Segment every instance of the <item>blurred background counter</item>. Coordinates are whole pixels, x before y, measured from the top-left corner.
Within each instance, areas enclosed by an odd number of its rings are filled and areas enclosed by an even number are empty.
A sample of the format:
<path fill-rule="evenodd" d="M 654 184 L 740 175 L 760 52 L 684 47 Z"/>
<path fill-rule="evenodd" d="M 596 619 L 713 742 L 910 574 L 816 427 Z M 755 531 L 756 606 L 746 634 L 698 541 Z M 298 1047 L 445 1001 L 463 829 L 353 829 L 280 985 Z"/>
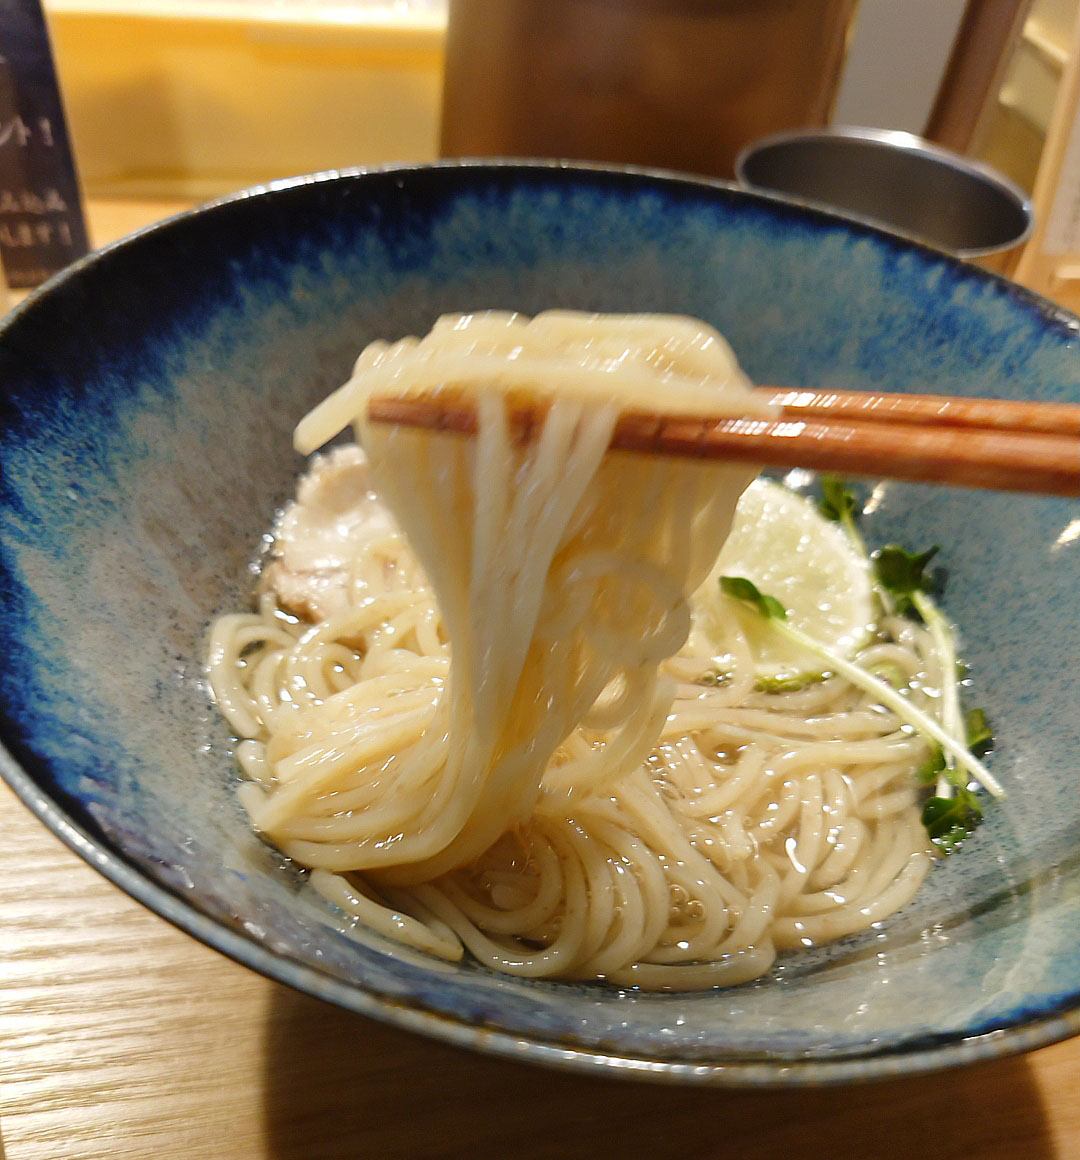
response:
<path fill-rule="evenodd" d="M 447 0 L 56 0 L 46 0 L 55 54 L 83 184 L 89 197 L 146 196 L 205 198 L 282 176 L 355 165 L 432 159 L 438 155 L 443 70 L 447 43 Z M 925 132 L 960 151 L 981 156 L 1030 191 L 1068 48 L 1078 0 L 980 0 L 971 7 L 961 0 L 861 0 L 849 35 L 832 121 Z M 977 37 L 982 38 L 962 77 L 948 72 L 956 50 Z M 953 114 L 934 106 L 944 80 L 955 93 Z M 610 1 L 609 11 L 641 5 Z"/>
<path fill-rule="evenodd" d="M 389 161 L 424 161 L 436 157 L 446 21 L 446 0 L 407 4 L 259 3 L 240 0 L 56 0 L 45 5 L 67 115 L 85 191 L 89 197 L 183 197 L 200 200 L 284 176 Z"/>
<path fill-rule="evenodd" d="M 141 199 L 199 201 L 286 176 L 357 166 L 428 161 L 441 156 L 554 156 L 651 164 L 731 178 L 736 150 L 765 133 L 804 125 L 859 125 L 911 132 L 993 167 L 1035 199 L 1036 232 L 1021 258 L 1016 249 L 999 268 L 1075 309 L 1080 303 L 1080 218 L 1066 222 L 1046 244 L 1043 229 L 1063 173 L 1080 184 L 1080 142 L 1069 144 L 1079 85 L 1070 59 L 1080 54 L 1079 0 L 717 0 L 189 0 L 43 0 L 74 153 L 85 196 L 96 200 Z"/>

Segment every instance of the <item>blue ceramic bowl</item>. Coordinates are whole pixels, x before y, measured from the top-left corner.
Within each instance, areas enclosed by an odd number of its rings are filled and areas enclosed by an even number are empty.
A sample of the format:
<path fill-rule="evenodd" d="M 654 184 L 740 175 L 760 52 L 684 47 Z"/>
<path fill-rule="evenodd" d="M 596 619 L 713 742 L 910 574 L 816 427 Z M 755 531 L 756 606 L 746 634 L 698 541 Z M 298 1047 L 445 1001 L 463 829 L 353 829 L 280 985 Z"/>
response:
<path fill-rule="evenodd" d="M 945 603 L 1000 741 L 991 763 L 1010 793 L 959 855 L 938 866 L 914 901 L 874 932 L 780 962 L 765 980 L 726 991 L 685 995 L 630 994 L 602 986 L 520 981 L 390 948 L 380 937 L 349 937 L 333 911 L 301 889 L 301 876 L 252 836 L 237 801 L 228 733 L 209 706 L 200 670 L 209 619 L 247 601 L 258 542 L 303 467 L 289 440 L 296 419 L 345 377 L 356 353 L 372 338 L 424 331 L 441 312 L 483 308 L 673 311 L 701 317 L 725 332 L 751 376 L 759 382 L 1069 400 L 1080 398 L 1077 320 L 984 273 L 864 227 L 725 186 L 620 170 L 494 164 L 356 173 L 289 182 L 217 203 L 149 230 L 70 269 L 14 312 L 0 331 L 2 461 L 0 591 L 0 699 L 6 780 L 51 829 L 125 891 L 206 943 L 271 977 L 346 1007 L 442 1038 L 514 1057 L 670 1080 L 765 1084 L 817 1083 L 927 1070 L 1028 1049 L 1080 1030 L 1080 665 L 1080 512 L 1069 502 L 897 485 L 880 488 L 865 530 L 871 542 L 940 543 L 951 574 Z"/>

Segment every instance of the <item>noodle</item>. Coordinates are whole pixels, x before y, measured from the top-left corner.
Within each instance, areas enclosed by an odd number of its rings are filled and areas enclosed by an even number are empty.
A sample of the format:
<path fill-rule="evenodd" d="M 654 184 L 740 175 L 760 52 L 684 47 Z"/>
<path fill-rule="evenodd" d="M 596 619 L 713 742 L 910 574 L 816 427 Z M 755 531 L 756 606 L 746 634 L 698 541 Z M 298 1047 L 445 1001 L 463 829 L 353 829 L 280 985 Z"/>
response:
<path fill-rule="evenodd" d="M 713 658 L 690 625 L 688 597 L 710 572 L 751 472 L 733 465 L 605 453 L 620 407 L 663 405 L 673 413 L 746 414 L 757 406 L 723 339 L 690 320 L 547 313 L 529 321 L 501 313 L 440 320 L 427 339 L 373 344 L 362 353 L 352 379 L 299 424 L 297 445 L 308 452 L 354 422 L 376 493 L 398 524 L 369 496 L 377 516 L 355 526 L 337 604 L 298 618 L 266 589 L 255 614 L 225 615 L 212 628 L 208 670 L 218 705 L 240 739 L 241 801 L 262 835 L 311 871 L 311 885 L 341 910 L 391 939 L 452 960 L 466 951 L 486 967 L 526 977 L 603 978 L 632 987 L 684 989 L 740 983 L 768 971 L 778 951 L 810 946 L 862 930 L 905 904 L 930 865 L 913 774 L 926 746 L 857 688 L 835 677 L 793 693 L 756 693 L 748 643 L 732 622 L 724 650 L 737 660 L 731 679 L 709 688 L 693 683 Z M 474 396 L 479 417 L 476 439 L 366 423 L 367 397 L 437 392 Z M 864 651 L 860 664 L 889 663 L 910 678 L 915 699 L 941 675 L 931 635 L 906 621 Z M 522 395 L 550 403 L 534 439 L 516 444 L 508 433 L 507 404 Z"/>

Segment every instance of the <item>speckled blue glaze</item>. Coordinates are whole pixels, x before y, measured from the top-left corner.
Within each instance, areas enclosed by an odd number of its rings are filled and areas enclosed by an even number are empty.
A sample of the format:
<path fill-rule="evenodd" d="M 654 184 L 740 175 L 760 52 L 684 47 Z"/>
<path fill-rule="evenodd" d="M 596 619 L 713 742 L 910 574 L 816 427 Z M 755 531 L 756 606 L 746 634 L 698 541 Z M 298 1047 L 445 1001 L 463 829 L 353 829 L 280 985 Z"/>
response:
<path fill-rule="evenodd" d="M 960 855 L 937 867 L 916 900 L 877 931 L 780 963 L 766 980 L 719 993 L 640 996 L 598 986 L 521 982 L 403 952 L 346 925 L 300 888 L 299 876 L 251 835 L 237 803 L 227 733 L 208 707 L 199 669 L 210 617 L 245 602 L 257 541 L 302 468 L 289 439 L 295 420 L 345 377 L 355 355 L 371 338 L 423 332 L 441 312 L 492 307 L 679 311 L 704 318 L 727 334 L 750 376 L 762 382 L 1080 400 L 1077 321 L 983 273 L 863 227 L 718 185 L 600 169 L 484 165 L 331 175 L 254 192 L 173 220 L 80 264 L 16 310 L 0 331 L 0 609 L 2 772 L 27 804 L 92 864 L 160 914 L 242 962 L 305 991 L 452 1041 L 525 1058 L 671 1080 L 769 1084 L 835 1081 L 923 1070 L 1032 1047 L 1080 1030 L 1080 577 L 1075 503 L 892 485 L 879 489 L 866 529 L 871 542 L 940 543 L 950 574 L 946 603 L 1001 743 L 991 762 L 1010 793 Z"/>

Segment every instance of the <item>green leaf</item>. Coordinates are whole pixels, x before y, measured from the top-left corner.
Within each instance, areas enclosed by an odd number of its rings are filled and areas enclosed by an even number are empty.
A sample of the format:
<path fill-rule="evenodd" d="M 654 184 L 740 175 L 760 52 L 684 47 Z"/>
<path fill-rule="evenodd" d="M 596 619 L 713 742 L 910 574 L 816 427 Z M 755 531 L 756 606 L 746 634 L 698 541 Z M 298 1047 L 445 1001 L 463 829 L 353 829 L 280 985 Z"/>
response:
<path fill-rule="evenodd" d="M 936 744 L 931 747 L 928 757 L 917 769 L 916 776 L 919 782 L 923 784 L 930 784 L 936 782 L 939 776 L 946 767 L 945 755 L 941 745 Z"/>
<path fill-rule="evenodd" d="M 758 589 L 750 580 L 742 577 L 720 577 L 721 591 L 728 596 L 742 601 L 750 605 L 766 619 L 785 620 L 787 613 L 783 605 L 773 597 L 762 593 Z"/>
<path fill-rule="evenodd" d="M 978 757 L 984 756 L 994 746 L 994 738 L 985 711 L 980 708 L 967 710 L 965 717 L 966 742 L 968 749 Z"/>
<path fill-rule="evenodd" d="M 944 856 L 954 853 L 970 833 L 964 824 L 957 823 L 932 838 L 933 843 Z"/>
<path fill-rule="evenodd" d="M 926 566 L 939 551 L 939 546 L 935 545 L 921 554 L 911 554 L 896 546 L 890 545 L 875 551 L 872 556 L 876 576 L 879 584 L 894 599 L 896 611 L 900 614 L 910 616 L 918 613 L 911 599 L 914 593 L 928 591 L 929 579 L 925 573 Z"/>
<path fill-rule="evenodd" d="M 855 494 L 836 476 L 825 475 L 821 480 L 822 497 L 819 503 L 819 510 L 827 519 L 841 523 L 853 522 L 856 505 Z"/>
<path fill-rule="evenodd" d="M 982 817 L 982 812 L 974 795 L 967 788 L 959 788 L 954 798 L 931 797 L 923 804 L 922 821 L 932 842 L 937 846 L 940 852 L 946 855 L 953 853 L 978 825 Z"/>
<path fill-rule="evenodd" d="M 814 672 L 785 677 L 757 677 L 754 686 L 755 691 L 773 694 L 801 691 L 811 686 L 822 683 L 832 675 L 830 672 Z"/>
<path fill-rule="evenodd" d="M 899 690 L 905 688 L 909 683 L 907 676 L 896 664 L 886 661 L 869 666 L 868 671 L 888 684 L 893 688 Z"/>

